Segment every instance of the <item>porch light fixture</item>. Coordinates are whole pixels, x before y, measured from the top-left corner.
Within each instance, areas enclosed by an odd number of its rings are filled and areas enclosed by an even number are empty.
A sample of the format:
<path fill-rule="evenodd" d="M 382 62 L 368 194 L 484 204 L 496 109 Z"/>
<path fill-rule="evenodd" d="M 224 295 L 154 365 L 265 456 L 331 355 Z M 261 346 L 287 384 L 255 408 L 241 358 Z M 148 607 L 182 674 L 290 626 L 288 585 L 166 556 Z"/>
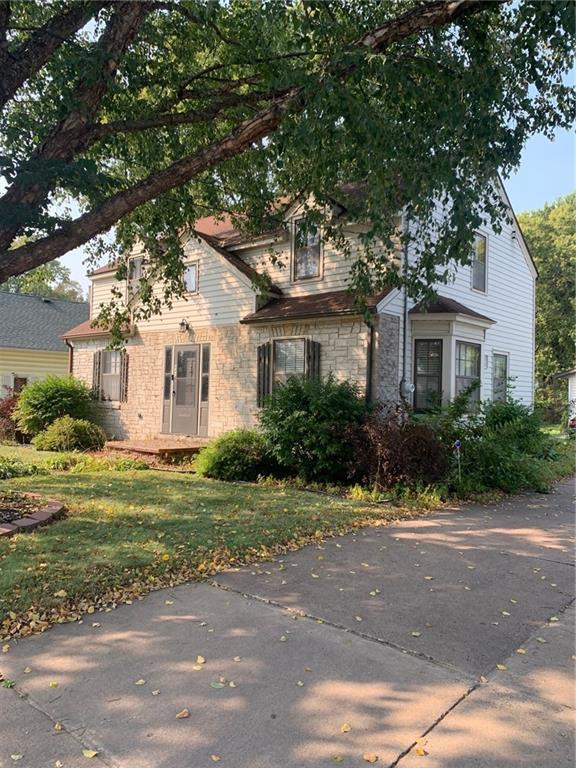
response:
<path fill-rule="evenodd" d="M 183 333 L 189 331 L 190 327 L 188 322 L 185 318 L 180 321 L 179 328 L 180 332 Z"/>

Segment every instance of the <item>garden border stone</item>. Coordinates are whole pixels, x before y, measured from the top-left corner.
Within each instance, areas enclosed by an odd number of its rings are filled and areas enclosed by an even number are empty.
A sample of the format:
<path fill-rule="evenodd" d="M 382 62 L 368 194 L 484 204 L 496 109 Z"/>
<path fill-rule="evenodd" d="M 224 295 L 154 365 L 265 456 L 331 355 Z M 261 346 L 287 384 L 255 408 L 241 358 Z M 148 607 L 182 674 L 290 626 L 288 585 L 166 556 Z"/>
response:
<path fill-rule="evenodd" d="M 48 524 L 60 517 L 65 508 L 63 503 L 53 499 L 49 499 L 45 505 L 39 510 L 14 520 L 9 523 L 4 523 L 0 525 L 0 538 L 5 537 L 9 537 L 15 534 L 33 530 L 39 526 Z M 30 492 L 23 492 L 21 495 L 38 499 L 41 495 Z"/>

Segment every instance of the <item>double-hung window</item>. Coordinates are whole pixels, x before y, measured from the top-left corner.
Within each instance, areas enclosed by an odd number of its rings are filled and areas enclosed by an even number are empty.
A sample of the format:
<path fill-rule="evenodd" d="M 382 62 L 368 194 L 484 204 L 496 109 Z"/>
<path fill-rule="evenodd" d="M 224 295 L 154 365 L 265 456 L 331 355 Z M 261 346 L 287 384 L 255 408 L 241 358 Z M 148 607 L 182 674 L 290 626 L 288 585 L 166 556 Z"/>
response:
<path fill-rule="evenodd" d="M 494 402 L 506 402 L 507 398 L 508 382 L 508 355 L 494 352 L 492 364 L 492 398 Z"/>
<path fill-rule="evenodd" d="M 414 402 L 415 411 L 424 411 L 440 403 L 442 395 L 442 339 L 415 339 L 415 343 Z"/>
<path fill-rule="evenodd" d="M 137 294 L 139 287 L 140 280 L 144 277 L 145 273 L 144 267 L 145 263 L 143 257 L 134 257 L 129 260 L 128 267 L 128 296 L 131 297 Z"/>
<path fill-rule="evenodd" d="M 296 220 L 294 223 L 293 262 L 293 279 L 296 281 L 302 280 L 317 279 L 321 277 L 321 236 L 320 229 L 315 225 L 307 223 L 303 220 Z"/>
<path fill-rule="evenodd" d="M 100 350 L 94 354 L 93 365 L 93 388 L 99 400 L 118 402 L 123 402 L 127 400 L 128 375 L 128 355 L 125 350 Z"/>
<path fill-rule="evenodd" d="M 474 290 L 486 293 L 487 287 L 487 238 L 477 232 L 474 239 L 471 269 L 471 286 Z"/>
<path fill-rule="evenodd" d="M 299 338 L 297 339 L 280 339 L 267 342 L 259 346 L 257 350 L 257 400 L 258 406 L 262 405 L 266 396 L 277 386 L 285 383 L 292 377 L 320 378 L 320 358 L 321 344 L 311 339 Z"/>
<path fill-rule="evenodd" d="M 480 400 L 480 387 L 481 345 L 466 342 L 456 341 L 456 372 L 455 383 L 456 395 L 469 387 L 474 383 L 479 384 L 473 391 L 470 396 L 470 401 L 477 402 Z"/>
<path fill-rule="evenodd" d="M 184 270 L 183 277 L 184 287 L 186 292 L 190 294 L 198 292 L 198 263 L 194 263 L 186 266 Z"/>

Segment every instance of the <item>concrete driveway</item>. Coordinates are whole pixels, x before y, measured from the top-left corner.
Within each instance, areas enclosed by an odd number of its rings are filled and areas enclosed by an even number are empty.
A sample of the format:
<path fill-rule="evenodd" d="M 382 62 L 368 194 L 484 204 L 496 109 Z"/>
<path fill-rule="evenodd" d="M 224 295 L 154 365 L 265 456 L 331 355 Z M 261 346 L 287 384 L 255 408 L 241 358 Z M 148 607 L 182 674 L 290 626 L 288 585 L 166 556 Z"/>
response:
<path fill-rule="evenodd" d="M 0 660 L 3 674 L 16 682 L 13 689 L 0 688 L 0 767 L 69 768 L 78 766 L 136 768 L 199 768 L 216 764 L 233 768 L 312 768 L 337 765 L 354 768 L 370 764 L 403 768 L 568 768 L 574 765 L 574 549 L 573 483 L 563 483 L 550 495 L 519 496 L 493 506 L 470 506 L 380 528 L 368 528 L 270 562 L 220 575 L 213 584 L 192 584 L 157 592 L 132 605 L 86 617 L 83 623 L 61 626 L 15 644 Z M 99 753 L 92 757 L 83 756 L 83 749 Z"/>

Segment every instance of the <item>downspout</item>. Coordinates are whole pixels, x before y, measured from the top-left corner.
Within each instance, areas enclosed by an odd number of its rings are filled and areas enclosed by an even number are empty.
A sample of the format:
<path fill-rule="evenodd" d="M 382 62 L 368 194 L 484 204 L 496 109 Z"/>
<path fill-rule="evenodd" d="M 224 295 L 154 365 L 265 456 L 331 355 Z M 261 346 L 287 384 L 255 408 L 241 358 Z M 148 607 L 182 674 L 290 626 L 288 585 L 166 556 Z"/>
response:
<path fill-rule="evenodd" d="M 68 357 L 68 373 L 71 374 L 73 373 L 73 364 L 74 346 L 70 343 L 68 339 L 64 339 L 65 343 L 69 350 Z"/>
<path fill-rule="evenodd" d="M 373 366 L 375 342 L 374 325 L 372 321 L 366 323 L 369 329 L 369 334 L 367 346 L 367 361 L 366 384 L 366 392 L 365 397 L 366 403 L 371 403 L 373 396 Z"/>
<path fill-rule="evenodd" d="M 403 318 L 402 341 L 402 363 L 401 372 L 402 374 L 399 386 L 400 396 L 404 402 L 410 393 L 411 389 L 406 381 L 407 359 L 407 334 L 408 312 L 408 297 L 405 284 L 403 287 Z M 404 231 L 405 239 L 403 251 L 403 276 L 406 277 L 408 270 L 408 259 L 409 255 L 408 250 L 409 218 L 408 209 L 404 216 Z"/>

